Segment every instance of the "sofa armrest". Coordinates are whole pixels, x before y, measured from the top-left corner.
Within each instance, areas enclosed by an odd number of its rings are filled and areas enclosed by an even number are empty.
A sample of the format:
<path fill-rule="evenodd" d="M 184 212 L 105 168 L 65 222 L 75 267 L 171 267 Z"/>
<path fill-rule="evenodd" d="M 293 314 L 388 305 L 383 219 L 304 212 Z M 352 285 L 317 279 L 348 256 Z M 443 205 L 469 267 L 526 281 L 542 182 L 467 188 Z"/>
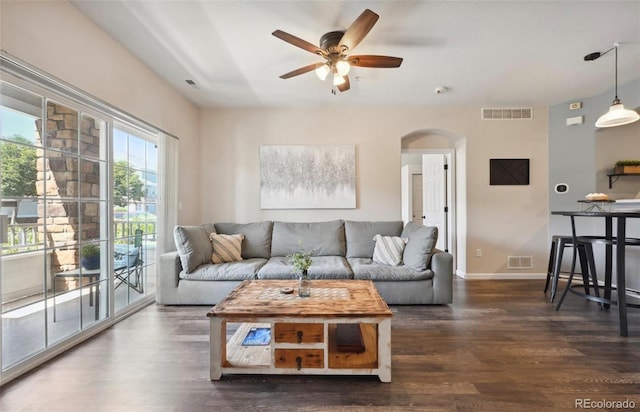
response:
<path fill-rule="evenodd" d="M 434 304 L 447 304 L 452 303 L 453 291 L 452 292 L 453 272 L 453 256 L 449 253 L 436 249 L 430 262 L 429 268 L 433 271 L 434 275 L 433 281 L 434 299 Z"/>
<path fill-rule="evenodd" d="M 182 270 L 181 260 L 177 251 L 172 251 L 160 255 L 156 282 L 156 301 L 160 304 L 178 304 L 177 293 L 178 284 L 180 280 L 179 275 Z"/>

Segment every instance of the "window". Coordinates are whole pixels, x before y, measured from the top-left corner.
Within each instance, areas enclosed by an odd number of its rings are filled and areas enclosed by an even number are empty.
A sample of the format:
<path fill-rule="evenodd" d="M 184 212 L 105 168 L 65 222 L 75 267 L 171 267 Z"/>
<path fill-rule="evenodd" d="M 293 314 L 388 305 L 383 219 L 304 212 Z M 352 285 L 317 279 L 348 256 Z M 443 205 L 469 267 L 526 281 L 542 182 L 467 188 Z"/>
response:
<path fill-rule="evenodd" d="M 6 241 L 0 247 L 0 279 L 2 283 L 1 356 L 1 378 L 37 365 L 51 352 L 58 352 L 72 343 L 99 330 L 96 326 L 115 321 L 143 305 L 153 302 L 155 287 L 156 257 L 163 249 L 159 241 L 166 242 L 167 233 L 175 223 L 175 209 L 160 198 L 175 200 L 175 177 L 167 173 L 175 167 L 175 153 L 169 155 L 164 148 L 175 145 L 175 139 L 138 120 L 59 82 L 51 80 L 34 70 L 14 76 L 23 66 L 9 60 L 3 55 L 0 88 L 0 215 L 6 215 Z"/>
<path fill-rule="evenodd" d="M 116 125 L 113 135 L 113 152 L 114 234 L 116 254 L 127 253 L 128 267 L 124 267 L 124 260 L 116 263 L 116 271 L 124 272 L 117 280 L 116 289 L 123 286 L 124 294 L 123 299 L 119 299 L 119 293 L 116 293 L 116 312 L 143 297 L 146 293 L 155 289 L 155 265 L 158 218 L 157 196 L 158 190 L 158 147 L 155 137 L 142 131 L 127 131 L 126 126 Z"/>

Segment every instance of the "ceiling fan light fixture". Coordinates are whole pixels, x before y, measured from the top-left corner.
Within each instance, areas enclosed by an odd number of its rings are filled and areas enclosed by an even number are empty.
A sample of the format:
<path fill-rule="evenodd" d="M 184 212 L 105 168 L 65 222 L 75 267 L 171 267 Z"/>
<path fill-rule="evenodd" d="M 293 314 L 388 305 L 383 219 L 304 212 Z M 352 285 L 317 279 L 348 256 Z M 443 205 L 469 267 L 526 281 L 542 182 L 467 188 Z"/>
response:
<path fill-rule="evenodd" d="M 318 78 L 322 81 L 326 79 L 328 75 L 331 71 L 331 69 L 328 64 L 323 64 L 315 69 L 315 72 Z"/>
<path fill-rule="evenodd" d="M 275 30 L 272 35 L 296 47 L 323 58 L 323 62 L 309 64 L 279 76 L 282 79 L 288 79 L 308 72 L 315 71 L 318 78 L 323 82 L 332 72 L 333 94 L 337 90 L 344 92 L 350 89 L 350 80 L 349 75 L 351 66 L 371 68 L 398 68 L 404 59 L 398 57 L 375 55 L 363 55 L 351 56 L 350 54 L 357 45 L 365 38 L 377 21 L 380 16 L 366 8 L 346 30 L 332 31 L 321 36 L 320 47 L 281 30 Z"/>
<path fill-rule="evenodd" d="M 351 66 L 350 65 L 346 60 L 338 60 L 335 64 L 336 71 L 340 76 L 344 76 L 348 75 Z"/>
<path fill-rule="evenodd" d="M 632 123 L 636 121 L 640 120 L 640 115 L 636 112 L 629 109 L 625 109 L 623 105 L 617 98 L 610 107 L 608 112 L 599 117 L 595 125 L 596 127 L 601 128 L 620 126 Z"/>

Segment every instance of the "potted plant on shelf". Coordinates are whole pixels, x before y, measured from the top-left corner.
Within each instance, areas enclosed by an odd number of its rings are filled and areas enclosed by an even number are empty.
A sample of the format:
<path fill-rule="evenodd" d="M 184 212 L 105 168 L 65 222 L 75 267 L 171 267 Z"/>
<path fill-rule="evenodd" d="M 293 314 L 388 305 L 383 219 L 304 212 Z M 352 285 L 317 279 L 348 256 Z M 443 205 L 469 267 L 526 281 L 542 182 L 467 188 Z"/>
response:
<path fill-rule="evenodd" d="M 308 270 L 312 263 L 311 253 L 302 249 L 301 251 L 289 255 L 289 262 L 293 267 L 293 272 L 299 275 L 299 282 L 298 295 L 301 297 L 309 297 L 310 295 L 311 283 L 308 274 Z"/>
<path fill-rule="evenodd" d="M 640 174 L 640 160 L 620 160 L 615 163 L 614 172 L 616 174 Z"/>
<path fill-rule="evenodd" d="M 84 268 L 88 270 L 92 270 L 99 269 L 100 265 L 100 247 L 95 244 L 87 244 L 82 247 L 81 252 L 81 263 Z"/>

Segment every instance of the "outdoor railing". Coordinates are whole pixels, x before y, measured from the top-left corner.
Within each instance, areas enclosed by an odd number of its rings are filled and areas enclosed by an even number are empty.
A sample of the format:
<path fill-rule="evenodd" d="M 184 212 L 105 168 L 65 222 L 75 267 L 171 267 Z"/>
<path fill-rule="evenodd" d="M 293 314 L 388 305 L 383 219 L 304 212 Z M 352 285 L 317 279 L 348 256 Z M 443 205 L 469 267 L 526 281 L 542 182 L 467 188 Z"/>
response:
<path fill-rule="evenodd" d="M 8 225 L 8 230 L 7 243 L 2 244 L 2 251 L 4 255 L 23 253 L 35 250 L 43 249 L 47 246 L 44 233 L 38 230 L 39 225 L 36 223 L 24 223 L 20 224 L 14 224 Z M 146 221 L 114 221 L 114 233 L 116 239 L 120 239 L 135 236 L 135 230 L 141 229 L 147 240 L 156 240 L 157 223 Z"/>
<path fill-rule="evenodd" d="M 8 225 L 8 229 L 7 243 L 2 244 L 3 254 L 15 254 L 45 248 L 44 234 L 38 231 L 38 223 L 24 223 L 22 224 L 14 224 Z"/>
<path fill-rule="evenodd" d="M 152 221 L 114 221 L 114 231 L 116 239 L 121 239 L 127 237 L 135 237 L 135 230 L 140 229 L 142 230 L 143 234 L 147 240 L 155 240 L 157 231 L 157 223 Z"/>

